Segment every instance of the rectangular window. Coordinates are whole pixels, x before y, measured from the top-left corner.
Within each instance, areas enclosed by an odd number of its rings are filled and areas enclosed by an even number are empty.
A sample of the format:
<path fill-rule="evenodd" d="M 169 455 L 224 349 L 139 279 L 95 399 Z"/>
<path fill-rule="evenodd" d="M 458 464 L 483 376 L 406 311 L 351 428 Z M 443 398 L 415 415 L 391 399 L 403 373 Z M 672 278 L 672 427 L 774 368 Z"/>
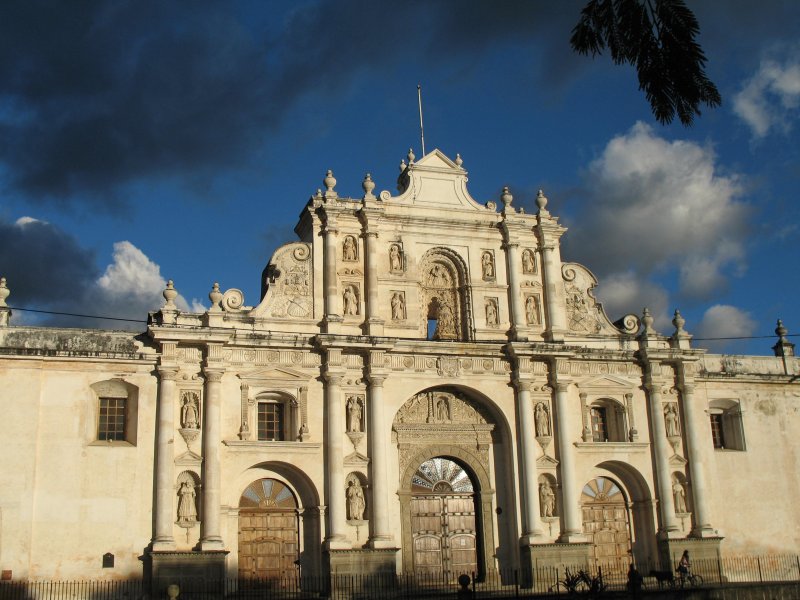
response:
<path fill-rule="evenodd" d="M 263 441 L 275 441 L 283 439 L 283 430 L 284 420 L 283 405 L 279 403 L 269 402 L 263 402 L 258 404 L 258 414 L 257 418 L 258 436 L 258 440 Z"/>
<path fill-rule="evenodd" d="M 591 407 L 591 422 L 593 441 L 596 442 L 604 442 L 608 441 L 606 413 L 606 409 L 601 407 Z"/>
<path fill-rule="evenodd" d="M 714 448 L 722 449 L 725 448 L 723 414 L 713 413 L 709 415 L 710 417 L 710 421 L 713 444 Z"/>
<path fill-rule="evenodd" d="M 127 400 L 124 398 L 100 398 L 100 405 L 98 425 L 98 439 L 102 441 L 126 441 L 126 404 Z"/>

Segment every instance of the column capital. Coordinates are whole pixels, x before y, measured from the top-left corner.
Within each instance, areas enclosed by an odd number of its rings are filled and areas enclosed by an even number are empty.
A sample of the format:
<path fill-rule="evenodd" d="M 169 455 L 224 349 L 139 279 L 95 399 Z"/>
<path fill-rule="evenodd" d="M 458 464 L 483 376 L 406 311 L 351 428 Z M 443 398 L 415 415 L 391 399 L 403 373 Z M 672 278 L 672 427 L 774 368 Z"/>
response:
<path fill-rule="evenodd" d="M 370 372 L 367 375 L 367 379 L 370 385 L 374 387 L 382 387 L 385 381 L 388 377 L 388 373 Z"/>
<path fill-rule="evenodd" d="M 532 387 L 535 382 L 529 379 L 524 379 L 517 374 L 513 376 L 513 383 L 517 390 L 521 392 L 530 392 Z"/>
<path fill-rule="evenodd" d="M 554 387 L 557 393 L 567 392 L 569 386 L 569 382 L 555 382 Z"/>
<path fill-rule="evenodd" d="M 366 238 L 371 238 L 375 239 L 378 238 L 379 234 L 377 230 L 371 229 L 367 229 L 363 231 L 363 237 Z"/>
<path fill-rule="evenodd" d="M 340 385 L 345 375 L 344 371 L 326 369 L 323 372 L 323 377 L 327 383 L 334 385 Z"/>
<path fill-rule="evenodd" d="M 207 367 L 203 369 L 203 374 L 207 382 L 216 383 L 220 383 L 225 372 L 224 369 L 212 369 Z"/>
<path fill-rule="evenodd" d="M 157 368 L 158 373 L 161 380 L 170 381 L 174 381 L 177 379 L 178 371 L 177 367 L 168 367 L 159 365 Z"/>
<path fill-rule="evenodd" d="M 678 387 L 681 392 L 685 395 L 690 395 L 694 393 L 696 387 L 694 383 L 686 382 L 682 382 Z"/>

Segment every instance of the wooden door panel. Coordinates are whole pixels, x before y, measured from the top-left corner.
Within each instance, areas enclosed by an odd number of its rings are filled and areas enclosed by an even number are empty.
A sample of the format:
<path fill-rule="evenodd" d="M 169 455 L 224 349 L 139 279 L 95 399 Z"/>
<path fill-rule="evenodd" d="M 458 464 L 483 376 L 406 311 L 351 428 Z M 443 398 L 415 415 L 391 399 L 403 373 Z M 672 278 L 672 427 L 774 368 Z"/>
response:
<path fill-rule="evenodd" d="M 271 579 L 296 575 L 296 562 L 299 547 L 297 514 L 293 511 L 273 509 L 239 511 L 239 575 L 244 578 Z"/>
<path fill-rule="evenodd" d="M 417 496 L 411 499 L 411 518 L 413 546 L 413 562 L 416 573 L 424 577 L 443 578 L 454 581 L 462 572 L 470 574 L 477 571 L 477 541 L 474 497 L 470 494 L 443 494 L 439 495 Z"/>

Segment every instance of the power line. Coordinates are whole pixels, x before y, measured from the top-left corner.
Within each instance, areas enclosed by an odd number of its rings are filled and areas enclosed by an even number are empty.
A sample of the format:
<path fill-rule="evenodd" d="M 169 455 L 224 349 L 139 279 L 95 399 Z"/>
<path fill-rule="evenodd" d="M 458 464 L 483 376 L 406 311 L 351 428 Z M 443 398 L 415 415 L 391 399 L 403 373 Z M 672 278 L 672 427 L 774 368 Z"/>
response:
<path fill-rule="evenodd" d="M 10 310 L 56 315 L 109 320 L 139 323 L 147 323 L 146 319 L 135 319 L 84 314 L 23 308 L 8 306 Z M 778 336 L 774 335 L 740 336 L 712 337 L 692 337 L 692 341 L 725 341 L 740 340 L 773 339 Z M 596 342 L 600 338 L 570 338 L 569 343 L 582 342 Z M 783 337 L 798 337 L 800 334 L 787 334 Z M 475 341 L 485 341 L 489 343 L 498 343 L 494 340 L 472 340 Z M 416 340 L 419 338 L 399 338 L 406 339 Z M 552 343 L 547 341 L 534 343 Z M 631 333 L 627 335 L 631 335 L 630 340 L 634 339 Z"/>

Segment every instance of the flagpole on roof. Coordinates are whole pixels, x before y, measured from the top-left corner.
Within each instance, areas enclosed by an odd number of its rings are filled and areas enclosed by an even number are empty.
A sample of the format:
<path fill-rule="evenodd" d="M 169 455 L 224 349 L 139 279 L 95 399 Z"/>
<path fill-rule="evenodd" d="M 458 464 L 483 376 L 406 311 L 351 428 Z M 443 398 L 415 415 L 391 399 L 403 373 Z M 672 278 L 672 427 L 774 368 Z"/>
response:
<path fill-rule="evenodd" d="M 424 130 L 423 123 L 422 107 L 421 92 L 421 86 L 419 83 L 417 87 L 418 91 L 418 99 L 419 113 L 421 136 L 422 156 L 425 156 Z"/>

